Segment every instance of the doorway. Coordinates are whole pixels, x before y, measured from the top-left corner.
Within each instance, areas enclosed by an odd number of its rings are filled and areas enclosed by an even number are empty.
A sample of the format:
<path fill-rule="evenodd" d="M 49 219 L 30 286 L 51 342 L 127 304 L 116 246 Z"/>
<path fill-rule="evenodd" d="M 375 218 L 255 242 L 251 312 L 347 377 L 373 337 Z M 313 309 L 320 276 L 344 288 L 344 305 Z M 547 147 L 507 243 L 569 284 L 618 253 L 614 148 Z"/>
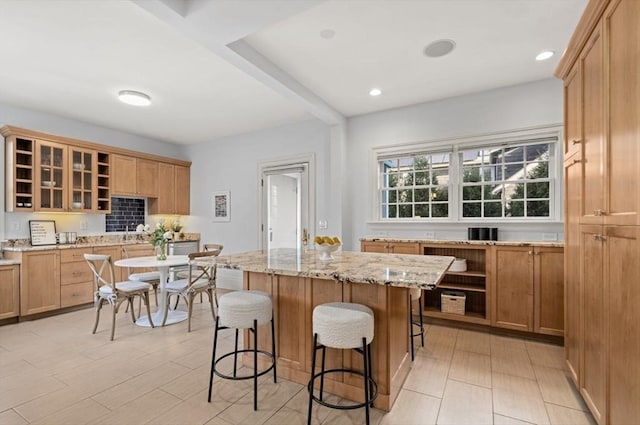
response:
<path fill-rule="evenodd" d="M 293 162 L 285 161 L 275 164 L 262 164 L 260 168 L 261 185 L 260 208 L 261 206 L 260 245 L 263 250 L 282 248 L 294 248 L 299 251 L 304 249 L 309 243 L 309 223 L 313 223 L 310 216 L 312 211 L 310 195 L 310 175 L 311 161 L 299 161 Z"/>

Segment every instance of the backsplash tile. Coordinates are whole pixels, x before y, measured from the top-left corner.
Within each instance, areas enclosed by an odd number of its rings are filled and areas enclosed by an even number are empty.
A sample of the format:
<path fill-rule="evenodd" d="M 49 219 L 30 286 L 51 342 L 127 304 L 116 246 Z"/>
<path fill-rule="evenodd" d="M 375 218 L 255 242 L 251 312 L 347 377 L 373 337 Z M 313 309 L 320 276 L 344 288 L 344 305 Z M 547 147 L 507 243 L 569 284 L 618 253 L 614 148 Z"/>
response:
<path fill-rule="evenodd" d="M 106 221 L 105 226 L 106 232 L 118 232 L 125 231 L 128 224 L 128 231 L 135 231 L 136 225 L 145 223 L 145 199 L 133 198 L 127 198 L 111 197 L 112 205 L 111 213 L 104 216 Z"/>

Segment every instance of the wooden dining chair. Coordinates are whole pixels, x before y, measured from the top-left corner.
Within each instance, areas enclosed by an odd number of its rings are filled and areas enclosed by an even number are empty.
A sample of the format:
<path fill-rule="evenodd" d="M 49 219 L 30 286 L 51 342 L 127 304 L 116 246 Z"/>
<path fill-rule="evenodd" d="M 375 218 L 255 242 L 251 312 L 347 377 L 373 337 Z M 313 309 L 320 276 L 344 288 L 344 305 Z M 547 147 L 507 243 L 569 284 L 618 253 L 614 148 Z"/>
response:
<path fill-rule="evenodd" d="M 150 325 L 153 329 L 154 325 L 151 316 L 149 301 L 149 292 L 151 285 L 147 283 L 139 281 L 133 281 L 115 282 L 112 263 L 110 255 L 94 254 L 84 254 L 84 257 L 93 274 L 96 291 L 95 294 L 96 316 L 94 327 L 92 333 L 95 334 L 98 326 L 101 307 L 106 302 L 112 306 L 112 324 L 110 341 L 114 341 L 116 315 L 122 302 L 127 301 L 131 312 L 131 316 L 134 323 L 137 321 L 134 312 L 133 299 L 137 296 L 143 299 L 145 304 Z M 107 275 L 108 279 L 103 276 Z"/>
<path fill-rule="evenodd" d="M 136 273 L 131 273 L 131 268 L 127 268 L 128 276 L 128 280 L 135 281 L 140 281 L 148 283 L 153 287 L 154 293 L 155 303 L 158 307 L 158 289 L 160 282 L 160 273 L 157 271 L 151 271 Z M 122 252 L 123 258 L 130 258 L 129 253 L 126 246 L 122 246 Z M 139 310 L 138 315 L 141 314 Z"/>
<path fill-rule="evenodd" d="M 219 254 L 219 251 L 206 251 L 189 254 L 188 277 L 186 278 L 169 282 L 164 286 L 167 293 L 167 307 L 163 321 L 163 327 L 166 321 L 170 303 L 170 295 L 176 295 L 180 298 L 183 298 L 187 304 L 188 314 L 188 333 L 191 329 L 191 322 L 193 306 L 193 302 L 196 295 L 206 293 L 208 296 L 213 318 L 215 322 L 218 305 L 216 290 L 216 265 L 211 259 Z"/>
<path fill-rule="evenodd" d="M 214 252 L 216 256 L 220 254 L 223 249 L 223 245 L 219 244 L 214 244 L 210 243 L 203 245 L 203 252 Z M 176 274 L 177 279 L 184 279 L 188 278 L 188 271 L 184 270 L 186 271 L 181 271 Z M 178 306 L 180 297 L 177 297 L 174 307 L 175 310 Z M 200 303 L 203 303 L 202 293 L 200 293 Z"/>

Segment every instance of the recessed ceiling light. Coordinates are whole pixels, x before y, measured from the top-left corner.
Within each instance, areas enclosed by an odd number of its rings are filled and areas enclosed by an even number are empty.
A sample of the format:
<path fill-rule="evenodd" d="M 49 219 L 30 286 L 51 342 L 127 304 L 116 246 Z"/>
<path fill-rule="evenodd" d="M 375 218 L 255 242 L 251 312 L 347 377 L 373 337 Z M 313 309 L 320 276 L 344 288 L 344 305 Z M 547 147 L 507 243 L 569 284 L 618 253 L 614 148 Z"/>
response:
<path fill-rule="evenodd" d="M 536 60 L 538 61 L 542 61 L 551 58 L 554 54 L 556 52 L 549 50 L 545 51 L 543 51 L 536 56 Z"/>
<path fill-rule="evenodd" d="M 336 33 L 335 32 L 334 30 L 330 29 L 325 29 L 320 32 L 320 36 L 325 39 L 330 39 L 334 37 Z"/>
<path fill-rule="evenodd" d="M 424 54 L 429 57 L 439 57 L 444 56 L 448 54 L 456 48 L 456 44 L 453 40 L 445 39 L 440 39 L 442 40 L 437 40 L 429 44 L 424 50 Z"/>
<path fill-rule="evenodd" d="M 151 100 L 150 96 L 144 93 L 136 91 L 130 90 L 123 90 L 118 93 L 119 100 L 130 105 L 139 106 L 147 106 L 151 104 Z"/>
<path fill-rule="evenodd" d="M 382 92 L 381 89 L 377 88 L 372 88 L 369 93 L 369 95 L 374 97 L 377 96 L 381 95 Z"/>

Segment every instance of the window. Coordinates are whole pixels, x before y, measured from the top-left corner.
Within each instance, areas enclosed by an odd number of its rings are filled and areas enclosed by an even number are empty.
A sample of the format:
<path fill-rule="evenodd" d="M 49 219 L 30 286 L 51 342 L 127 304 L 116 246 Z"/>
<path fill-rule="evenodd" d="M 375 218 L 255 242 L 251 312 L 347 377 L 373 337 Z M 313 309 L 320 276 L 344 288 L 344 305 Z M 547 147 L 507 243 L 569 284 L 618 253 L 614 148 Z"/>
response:
<path fill-rule="evenodd" d="M 462 217 L 495 218 L 522 217 L 550 217 L 550 177 L 549 173 L 550 143 L 543 143 L 476 149 L 460 150 L 459 155 L 462 166 Z"/>
<path fill-rule="evenodd" d="M 406 145 L 381 147 L 374 150 L 377 177 L 375 215 L 380 220 L 395 222 L 406 221 L 421 222 L 435 219 L 445 221 L 501 220 L 507 221 L 528 220 L 548 220 L 561 217 L 561 195 L 555 188 L 561 186 L 556 183 L 556 179 L 561 177 L 560 127 L 551 126 L 452 140 L 441 140 L 430 143 L 424 142 Z"/>
<path fill-rule="evenodd" d="M 449 217 L 449 153 L 441 153 L 439 154 L 425 154 L 384 159 L 379 161 L 381 212 L 381 217 L 386 219 L 419 218 L 444 218 Z"/>

